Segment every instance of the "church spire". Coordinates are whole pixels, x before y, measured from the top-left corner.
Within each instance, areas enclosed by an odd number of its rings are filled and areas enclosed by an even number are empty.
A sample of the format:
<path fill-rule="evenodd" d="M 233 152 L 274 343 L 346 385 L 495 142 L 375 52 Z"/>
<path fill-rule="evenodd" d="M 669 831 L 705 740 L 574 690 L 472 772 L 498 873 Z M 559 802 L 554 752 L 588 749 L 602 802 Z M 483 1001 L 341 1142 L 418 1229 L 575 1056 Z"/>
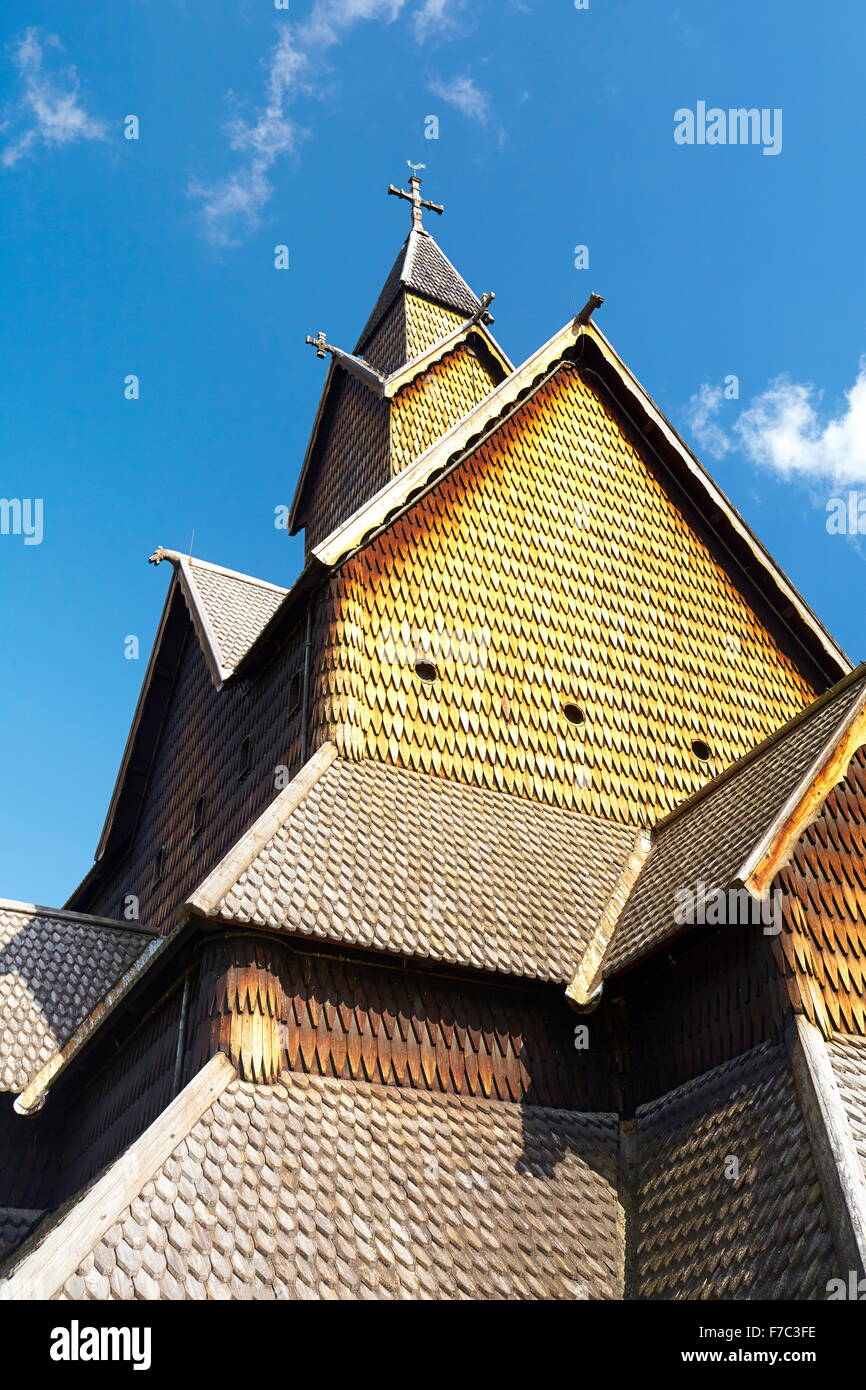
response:
<path fill-rule="evenodd" d="M 500 383 L 512 366 L 489 334 L 491 294 L 476 296 L 423 224 L 424 211 L 441 215 L 445 208 L 421 196 L 420 164 L 410 164 L 409 190 L 391 185 L 386 192 L 410 204 L 412 223 L 352 353 L 336 346 L 321 331 L 305 339 L 320 359 L 330 358 L 330 367 L 291 511 L 290 530 L 305 529 L 308 548 L 317 544 Z"/>
<path fill-rule="evenodd" d="M 408 202 L 411 208 L 410 229 L 357 343 L 355 353 L 364 357 L 379 370 L 388 374 L 416 356 L 448 332 L 486 309 L 442 251 L 423 222 L 423 210 L 441 215 L 445 207 L 421 196 L 421 178 L 419 173 L 426 165 L 407 161 L 411 173 L 408 190 L 390 184 L 387 193 Z"/>

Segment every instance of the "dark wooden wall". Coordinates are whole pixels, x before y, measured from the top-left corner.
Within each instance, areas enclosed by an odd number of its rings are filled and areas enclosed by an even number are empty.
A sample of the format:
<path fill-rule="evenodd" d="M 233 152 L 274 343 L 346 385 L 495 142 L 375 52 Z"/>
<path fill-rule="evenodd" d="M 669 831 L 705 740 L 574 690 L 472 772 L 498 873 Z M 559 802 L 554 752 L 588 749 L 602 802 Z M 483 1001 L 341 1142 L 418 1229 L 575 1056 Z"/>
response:
<path fill-rule="evenodd" d="M 99 887 L 75 907 L 99 915 L 122 916 L 126 894 L 139 897 L 141 922 L 165 931 L 171 927 L 181 904 L 277 794 L 274 769 L 285 766 L 292 777 L 301 765 L 301 712 L 291 701 L 292 678 L 303 666 L 305 633 L 303 622 L 276 658 L 254 681 L 216 691 L 195 633 L 188 628 L 171 697 L 134 834 L 122 857 Z M 198 797 L 205 798 L 202 832 L 193 837 L 193 814 Z M 153 881 L 159 847 L 166 846 L 161 882 Z M 242 744 L 250 737 L 250 769 L 242 775 Z"/>
<path fill-rule="evenodd" d="M 577 1020 L 559 989 L 512 986 L 343 958 L 338 955 L 294 952 L 286 943 L 249 935 L 223 938 L 204 951 L 191 1024 L 190 1075 L 216 1050 L 224 1050 L 249 1080 L 272 1080 L 282 1068 L 396 1086 L 436 1090 L 526 1104 L 578 1109 L 611 1109 L 613 1098 L 603 1046 L 576 1049 L 574 1031 Z M 268 1020 L 270 1041 L 262 1051 L 260 1018 Z"/>
<path fill-rule="evenodd" d="M 605 987 L 612 1045 L 611 1063 L 620 1077 L 624 1113 L 632 1114 L 636 1106 L 651 1100 L 762 1043 L 780 1043 L 791 1014 L 784 983 L 774 961 L 769 939 L 757 927 L 746 924 L 694 932 Z"/>

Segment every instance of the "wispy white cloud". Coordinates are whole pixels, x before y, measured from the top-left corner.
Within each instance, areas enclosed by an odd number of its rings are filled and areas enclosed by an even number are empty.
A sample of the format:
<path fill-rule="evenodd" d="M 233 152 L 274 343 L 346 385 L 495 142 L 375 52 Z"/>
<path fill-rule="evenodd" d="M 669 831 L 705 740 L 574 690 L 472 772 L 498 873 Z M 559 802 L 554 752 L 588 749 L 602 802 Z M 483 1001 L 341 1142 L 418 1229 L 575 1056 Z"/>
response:
<path fill-rule="evenodd" d="M 230 148 L 243 156 L 235 170 L 213 184 L 192 180 L 188 192 L 199 201 L 205 232 L 216 245 L 232 245 L 258 224 L 263 209 L 273 194 L 271 171 L 281 157 L 294 154 L 308 133 L 288 111 L 294 102 L 313 91 L 313 71 L 359 22 L 372 21 L 390 24 L 406 12 L 414 15 L 416 35 L 419 39 L 449 26 L 452 12 L 460 0 L 424 0 L 420 7 L 413 10 L 408 0 L 317 0 L 305 23 L 283 30 L 265 62 L 266 74 L 264 99 L 251 122 L 236 117 L 225 127 Z"/>
<path fill-rule="evenodd" d="M 414 23 L 417 40 L 421 43 L 434 36 L 441 36 L 456 27 L 457 15 L 462 6 L 457 0 L 424 0 L 423 4 L 414 13 Z"/>
<path fill-rule="evenodd" d="M 399 17 L 406 7 L 406 0 L 316 0 L 308 20 L 300 29 L 301 41 L 307 49 L 327 48 L 341 41 L 346 31 L 360 21 L 376 20 L 391 23 Z"/>
<path fill-rule="evenodd" d="M 201 200 L 201 211 L 207 236 L 217 245 L 229 245 L 237 242 L 240 232 L 256 226 L 261 210 L 274 192 L 268 172 L 280 157 L 295 152 L 305 132 L 287 113 L 287 108 L 303 87 L 308 58 L 296 45 L 292 32 L 287 29 L 282 32 L 267 61 L 265 99 L 252 124 L 236 117 L 225 127 L 230 147 L 246 156 L 237 169 L 215 184 L 206 185 L 196 180 L 191 181 L 189 192 Z"/>
<path fill-rule="evenodd" d="M 52 67 L 47 60 L 62 49 L 59 38 L 52 34 L 41 34 L 37 28 L 30 27 L 11 47 L 12 61 L 19 74 L 20 89 L 7 115 L 2 128 L 10 137 L 0 153 L 0 164 L 8 169 L 41 146 L 52 148 L 85 139 L 103 139 L 106 135 L 105 125 L 87 113 L 80 101 L 80 81 L 74 65 Z"/>
<path fill-rule="evenodd" d="M 490 103 L 488 95 L 480 90 L 472 78 L 467 75 L 460 75 L 446 82 L 434 78 L 429 85 L 429 89 L 432 93 L 456 108 L 466 118 L 476 120 L 485 125 L 490 120 Z"/>
<path fill-rule="evenodd" d="M 721 389 L 704 384 L 691 400 L 690 422 L 697 442 L 717 458 L 738 446 L 749 460 L 787 479 L 797 478 L 809 482 L 824 480 L 842 484 L 866 482 L 866 357 L 860 360 L 856 381 L 845 394 L 845 406 L 833 415 L 822 411 L 823 394 L 813 383 L 797 383 L 784 376 L 773 379 L 766 390 L 754 398 L 725 431 L 717 419 L 723 402 Z"/>
<path fill-rule="evenodd" d="M 696 394 L 690 398 L 686 415 L 692 434 L 700 448 L 718 460 L 730 451 L 731 443 L 716 419 L 722 404 L 723 395 L 721 386 L 703 383 Z"/>

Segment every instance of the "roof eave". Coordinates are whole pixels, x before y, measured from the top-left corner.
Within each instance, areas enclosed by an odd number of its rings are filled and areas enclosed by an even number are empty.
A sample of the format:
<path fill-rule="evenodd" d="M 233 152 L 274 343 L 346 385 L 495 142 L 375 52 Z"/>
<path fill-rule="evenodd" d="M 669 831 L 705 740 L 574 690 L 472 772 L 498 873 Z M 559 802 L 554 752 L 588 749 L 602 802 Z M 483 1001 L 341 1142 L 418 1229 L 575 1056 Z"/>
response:
<path fill-rule="evenodd" d="M 305 494 L 308 477 L 333 383 L 336 367 L 336 360 L 332 357 L 328 365 L 328 369 L 310 436 L 304 456 L 290 511 L 287 527 L 289 535 L 296 535 L 303 525 L 301 508 Z"/>
<path fill-rule="evenodd" d="M 188 557 L 176 552 L 158 548 L 150 558 L 150 562 L 158 565 L 164 559 L 171 563 L 180 581 L 181 588 L 209 670 L 215 686 L 219 691 L 233 673 L 233 668 L 225 665 L 220 644 L 198 590 Z"/>
<path fill-rule="evenodd" d="M 470 318 L 441 337 L 413 359 L 402 366 L 385 379 L 383 393 L 386 398 L 391 398 L 451 351 L 472 337 L 478 337 L 505 376 L 512 374 L 515 368 L 496 340 L 483 324 L 474 318 Z"/>
<path fill-rule="evenodd" d="M 156 667 L 161 655 L 165 633 L 174 599 L 180 587 L 180 581 L 175 570 L 168 589 L 145 676 L 138 699 L 103 827 L 94 857 L 97 863 L 89 872 L 85 881 L 90 878 L 106 851 L 111 834 L 120 798 L 127 780 L 127 775 L 153 680 Z M 75 897 L 80 888 L 70 896 Z"/>
<path fill-rule="evenodd" d="M 866 742 L 866 688 L 862 695 L 846 713 L 829 737 L 807 772 L 794 789 L 765 833 L 749 853 L 737 873 L 737 879 L 756 896 L 765 896 L 777 873 L 784 867 L 801 836 L 820 814 L 827 797 L 833 788 L 844 780 L 852 757 Z"/>

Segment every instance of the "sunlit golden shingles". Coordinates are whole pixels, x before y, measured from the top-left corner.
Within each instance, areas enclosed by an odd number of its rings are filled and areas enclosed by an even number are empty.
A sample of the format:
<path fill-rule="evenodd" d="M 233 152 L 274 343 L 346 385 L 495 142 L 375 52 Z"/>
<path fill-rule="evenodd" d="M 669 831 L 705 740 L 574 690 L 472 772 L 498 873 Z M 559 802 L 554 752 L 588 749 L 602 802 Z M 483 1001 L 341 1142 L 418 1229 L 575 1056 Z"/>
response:
<path fill-rule="evenodd" d="M 391 466 L 393 474 L 400 472 L 489 394 L 498 381 L 481 361 L 471 345 L 464 342 L 400 391 L 391 404 Z"/>
<path fill-rule="evenodd" d="M 465 322 L 465 316 L 454 310 L 450 310 L 404 290 L 398 294 L 378 325 L 362 353 L 366 360 L 388 376 L 425 351 Z"/>
<path fill-rule="evenodd" d="M 344 566 L 334 584 L 324 679 L 317 695 L 323 732 L 348 756 L 369 756 L 633 823 L 650 824 L 809 703 L 816 693 L 760 622 L 718 560 L 689 526 L 613 415 L 575 371 L 565 368 L 540 388 L 494 435 L 406 514 Z M 438 681 L 423 688 L 414 670 L 415 646 L 437 663 Z M 347 724 L 332 697 L 342 694 L 347 670 L 354 681 L 353 720 Z M 586 721 L 575 729 L 564 720 L 562 706 L 570 700 L 582 707 Z M 706 739 L 714 753 L 709 764 L 699 762 L 690 748 L 694 738 Z M 407 635 L 393 659 L 380 656 L 396 627 Z M 461 656 L 460 639 L 469 636 L 473 658 Z"/>
<path fill-rule="evenodd" d="M 775 945 L 794 1006 L 828 1034 L 834 1030 L 866 1035 L 866 749 L 859 749 L 849 765 L 844 781 L 831 791 L 814 823 L 802 834 L 789 864 L 778 875 L 772 887 L 783 894 L 784 929 Z"/>
<path fill-rule="evenodd" d="M 406 337 L 406 356 L 404 360 L 408 361 L 424 352 L 441 338 L 465 322 L 465 316 L 458 312 L 433 303 L 409 292 L 404 295 L 404 317 Z"/>

